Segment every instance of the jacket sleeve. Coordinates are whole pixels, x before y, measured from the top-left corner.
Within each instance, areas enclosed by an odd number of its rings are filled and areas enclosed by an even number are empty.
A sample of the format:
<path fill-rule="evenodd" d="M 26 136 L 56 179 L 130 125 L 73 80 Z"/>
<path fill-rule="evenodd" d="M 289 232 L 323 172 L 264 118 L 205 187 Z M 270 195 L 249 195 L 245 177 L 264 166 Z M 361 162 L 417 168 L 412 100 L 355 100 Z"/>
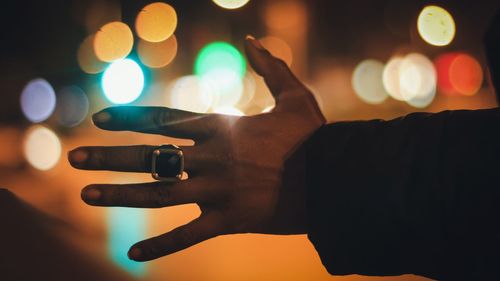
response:
<path fill-rule="evenodd" d="M 309 223 L 308 237 L 317 250 L 324 265 L 331 274 L 396 275 L 411 273 L 441 280 L 500 280 L 500 198 L 500 109 L 447 111 L 435 114 L 416 113 L 390 121 L 379 120 L 335 123 L 321 127 L 306 143 Z"/>

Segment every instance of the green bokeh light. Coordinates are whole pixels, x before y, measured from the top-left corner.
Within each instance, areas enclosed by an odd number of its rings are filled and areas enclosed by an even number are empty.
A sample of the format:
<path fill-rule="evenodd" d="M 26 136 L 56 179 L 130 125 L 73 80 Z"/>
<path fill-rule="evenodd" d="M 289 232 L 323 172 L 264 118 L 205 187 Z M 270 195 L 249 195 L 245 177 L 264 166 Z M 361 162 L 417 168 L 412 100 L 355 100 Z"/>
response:
<path fill-rule="evenodd" d="M 231 44 L 224 42 L 214 42 L 205 46 L 199 53 L 196 59 L 195 66 L 195 74 L 198 76 L 204 76 L 214 71 L 229 70 L 239 74 L 240 79 L 244 76 L 246 71 L 246 63 L 241 53 Z"/>
<path fill-rule="evenodd" d="M 217 101 L 213 106 L 231 106 L 237 103 L 241 97 L 243 89 L 243 78 L 246 72 L 246 61 L 240 52 L 231 44 L 224 42 L 214 42 L 205 46 L 199 53 L 196 59 L 194 69 L 195 75 L 213 88 L 213 91 L 217 96 L 213 99 Z"/>

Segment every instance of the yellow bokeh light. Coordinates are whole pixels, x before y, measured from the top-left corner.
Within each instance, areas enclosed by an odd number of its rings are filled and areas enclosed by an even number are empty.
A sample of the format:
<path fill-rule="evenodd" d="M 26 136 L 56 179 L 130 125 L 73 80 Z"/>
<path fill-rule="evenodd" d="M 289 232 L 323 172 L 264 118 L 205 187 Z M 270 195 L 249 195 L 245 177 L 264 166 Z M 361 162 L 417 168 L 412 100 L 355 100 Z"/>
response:
<path fill-rule="evenodd" d="M 80 67 L 83 71 L 89 74 L 95 74 L 99 73 L 103 71 L 106 65 L 106 63 L 100 60 L 96 55 L 94 50 L 93 43 L 95 39 L 95 35 L 90 35 L 80 44 L 77 54 L 77 60 Z"/>
<path fill-rule="evenodd" d="M 241 7 L 245 5 L 250 1 L 248 0 L 213 0 L 214 3 L 219 6 L 226 9 L 236 9 Z"/>
<path fill-rule="evenodd" d="M 37 125 L 28 130 L 24 142 L 24 154 L 28 162 L 35 168 L 41 170 L 48 170 L 54 167 L 60 159 L 61 153 L 61 144 L 56 134 L 47 128 L 42 126 Z"/>
<path fill-rule="evenodd" d="M 137 51 L 140 59 L 143 64 L 149 67 L 154 68 L 160 68 L 165 66 L 171 63 L 174 59 L 177 53 L 177 43 L 176 36 L 172 35 L 166 40 L 161 42 L 155 43 L 149 42 L 144 40 L 140 40 L 138 44 Z"/>
<path fill-rule="evenodd" d="M 291 47 L 283 40 L 277 37 L 269 36 L 265 36 L 267 37 L 260 38 L 259 40 L 264 47 L 274 56 L 281 59 L 289 66 L 291 66 L 293 59 L 293 53 Z"/>
<path fill-rule="evenodd" d="M 110 62 L 126 57 L 132 49 L 133 43 L 133 36 L 132 32 L 129 27 L 125 24 L 121 22 L 116 21 L 107 24 L 100 28 L 100 29 L 96 34 L 94 40 L 94 50 L 97 57 L 98 58 L 103 61 Z"/>
<path fill-rule="evenodd" d="M 161 42 L 172 36 L 177 26 L 177 15 L 175 9 L 167 3 L 155 2 L 144 7 L 139 13 L 136 19 L 135 26 L 138 36 L 145 41 L 154 42 Z"/>
<path fill-rule="evenodd" d="M 437 46 L 444 46 L 450 44 L 454 38 L 456 30 L 455 23 L 453 18 L 449 12 L 442 8 L 438 6 L 426 6 L 421 12 L 418 17 L 417 24 L 418 31 L 423 40 L 432 45 Z"/>

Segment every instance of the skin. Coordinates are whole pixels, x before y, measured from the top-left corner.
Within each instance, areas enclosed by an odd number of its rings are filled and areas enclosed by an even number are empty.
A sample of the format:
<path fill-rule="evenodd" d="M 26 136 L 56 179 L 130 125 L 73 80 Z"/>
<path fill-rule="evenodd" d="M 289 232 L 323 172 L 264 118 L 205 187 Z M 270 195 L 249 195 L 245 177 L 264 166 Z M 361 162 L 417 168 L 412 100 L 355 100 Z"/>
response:
<path fill-rule="evenodd" d="M 194 220 L 167 233 L 137 243 L 128 251 L 129 258 L 138 261 L 149 261 L 179 251 L 206 240 L 220 235 L 242 233 L 289 234 L 307 234 L 305 170 L 304 152 L 301 146 L 307 138 L 325 123 L 325 119 L 311 93 L 292 73 L 284 62 L 274 57 L 249 35 L 245 41 L 245 50 L 249 61 L 254 70 L 264 78 L 276 101 L 276 107 L 269 113 L 254 116 L 240 117 L 212 114 L 202 114 L 161 107 L 114 107 L 105 109 L 93 116 L 94 124 L 101 129 L 113 131 L 131 131 L 191 139 L 195 141 L 195 146 L 181 147 L 185 156 L 185 169 L 189 175 L 189 179 L 173 183 L 157 181 L 139 184 L 93 184 L 82 189 L 82 198 L 86 203 L 96 206 L 118 206 L 156 208 L 191 203 L 199 204 L 201 215 Z M 89 170 L 106 170 L 130 172 L 151 172 L 151 154 L 155 146 L 140 145 L 124 147 L 80 147 L 68 153 L 69 161 L 74 168 Z"/>

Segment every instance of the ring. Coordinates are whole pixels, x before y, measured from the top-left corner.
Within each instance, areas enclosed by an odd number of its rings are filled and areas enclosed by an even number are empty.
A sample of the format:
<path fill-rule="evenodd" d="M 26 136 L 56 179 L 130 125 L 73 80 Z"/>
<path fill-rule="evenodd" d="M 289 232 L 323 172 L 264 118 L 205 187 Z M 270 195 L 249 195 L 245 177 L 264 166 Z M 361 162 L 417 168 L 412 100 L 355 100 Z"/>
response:
<path fill-rule="evenodd" d="M 170 145 L 162 145 L 153 150 L 152 155 L 152 168 L 151 173 L 153 178 L 157 180 L 164 181 L 177 181 L 181 179 L 184 168 L 184 155 L 182 150 L 177 146 L 169 144 Z"/>

